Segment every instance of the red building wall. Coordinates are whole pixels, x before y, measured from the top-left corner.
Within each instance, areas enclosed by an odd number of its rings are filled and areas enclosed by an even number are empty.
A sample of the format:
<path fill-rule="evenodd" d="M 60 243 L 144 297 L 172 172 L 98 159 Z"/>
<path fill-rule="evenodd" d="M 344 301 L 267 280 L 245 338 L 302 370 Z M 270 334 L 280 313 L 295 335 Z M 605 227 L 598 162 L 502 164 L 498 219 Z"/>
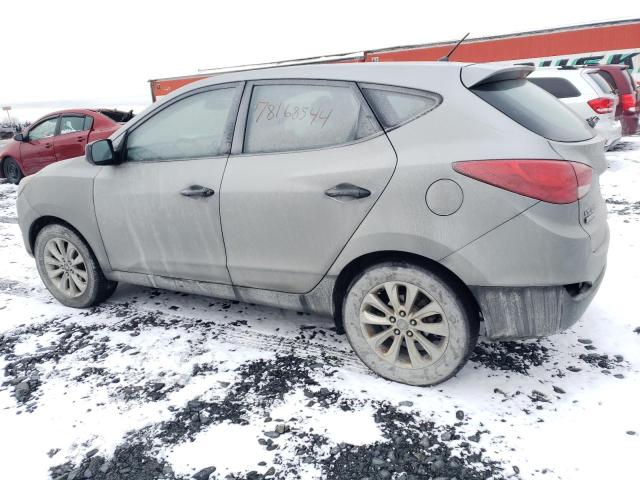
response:
<path fill-rule="evenodd" d="M 534 32 L 465 41 L 451 57 L 451 61 L 470 62 L 480 62 L 503 61 L 585 53 L 633 49 L 640 49 L 640 20 L 635 20 L 588 26 L 580 26 L 548 31 Z M 364 52 L 363 57 L 331 61 L 334 62 L 411 61 L 434 61 L 446 55 L 456 43 L 407 47 L 401 47 Z M 150 81 L 153 101 L 160 96 L 165 95 L 185 85 L 214 74 L 203 74 L 190 76 L 155 80 Z M 301 63 L 317 63 L 310 60 Z M 318 59 L 319 64 L 327 61 Z"/>
<path fill-rule="evenodd" d="M 595 27 L 565 31 L 534 34 L 525 34 L 520 36 L 464 42 L 450 59 L 463 62 L 482 62 L 499 61 L 602 51 L 640 48 L 640 21 L 632 24 Z M 447 54 L 455 43 L 445 45 L 394 49 L 366 52 L 366 61 L 425 61 L 436 60 Z"/>

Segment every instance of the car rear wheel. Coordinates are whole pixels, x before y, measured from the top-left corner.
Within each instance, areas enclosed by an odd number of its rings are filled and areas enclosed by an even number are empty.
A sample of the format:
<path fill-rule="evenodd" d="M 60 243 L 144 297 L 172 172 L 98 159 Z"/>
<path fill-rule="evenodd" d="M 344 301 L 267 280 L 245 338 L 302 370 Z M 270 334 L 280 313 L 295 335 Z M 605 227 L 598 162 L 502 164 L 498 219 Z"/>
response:
<path fill-rule="evenodd" d="M 351 283 L 344 301 L 343 312 L 344 327 L 349 341 L 359 358 L 376 373 L 390 380 L 413 385 L 433 385 L 444 381 L 455 375 L 466 362 L 477 341 L 479 324 L 477 314 L 444 278 L 424 268 L 402 262 L 390 262 L 370 267 Z"/>
<path fill-rule="evenodd" d="M 40 276 L 50 293 L 61 303 L 67 306 L 78 308 L 85 308 L 101 303 L 112 295 L 117 286 L 117 282 L 110 281 L 104 275 L 95 257 L 87 244 L 72 230 L 62 225 L 55 224 L 46 226 L 40 231 L 36 239 L 34 251 L 37 266 Z"/>
<path fill-rule="evenodd" d="M 6 157 L 2 163 L 3 173 L 5 177 L 9 182 L 17 185 L 24 176 L 17 162 L 11 157 Z"/>

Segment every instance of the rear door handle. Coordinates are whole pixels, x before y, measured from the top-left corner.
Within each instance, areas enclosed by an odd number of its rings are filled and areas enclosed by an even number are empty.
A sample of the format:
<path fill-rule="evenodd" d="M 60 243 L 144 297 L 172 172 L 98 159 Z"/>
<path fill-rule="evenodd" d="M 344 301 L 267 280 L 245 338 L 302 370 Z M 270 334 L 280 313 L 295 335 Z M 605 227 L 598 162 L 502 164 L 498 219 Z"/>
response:
<path fill-rule="evenodd" d="M 364 188 L 348 183 L 342 183 L 325 191 L 325 195 L 329 196 L 329 197 L 338 199 L 345 198 L 361 199 L 370 196 L 371 192 Z"/>
<path fill-rule="evenodd" d="M 193 197 L 208 197 L 214 195 L 214 190 L 209 188 L 198 185 L 191 185 L 180 192 L 182 196 Z"/>

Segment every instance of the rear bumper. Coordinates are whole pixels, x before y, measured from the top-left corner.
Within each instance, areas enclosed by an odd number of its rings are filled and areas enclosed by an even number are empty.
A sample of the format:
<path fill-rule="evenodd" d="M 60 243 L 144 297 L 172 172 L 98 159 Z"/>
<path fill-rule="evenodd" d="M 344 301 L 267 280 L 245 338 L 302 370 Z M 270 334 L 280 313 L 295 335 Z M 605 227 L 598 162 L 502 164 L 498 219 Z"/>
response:
<path fill-rule="evenodd" d="M 587 232 L 579 221 L 580 215 L 578 204 L 554 205 L 541 202 L 446 258 L 441 263 L 455 273 L 470 288 L 478 303 L 484 319 L 487 336 L 491 338 L 520 338 L 545 336 L 557 333 L 573 325 L 586 309 L 597 291 L 605 271 L 609 241 L 609 231 L 606 222 L 606 211 L 595 210 L 596 215 L 590 223 L 592 235 Z"/>
<path fill-rule="evenodd" d="M 494 339 L 523 338 L 540 337 L 558 333 L 574 325 L 590 304 L 600 286 L 605 274 L 606 266 L 593 283 L 577 284 L 566 286 L 534 287 L 476 287 L 472 289 L 483 313 L 487 337 Z"/>

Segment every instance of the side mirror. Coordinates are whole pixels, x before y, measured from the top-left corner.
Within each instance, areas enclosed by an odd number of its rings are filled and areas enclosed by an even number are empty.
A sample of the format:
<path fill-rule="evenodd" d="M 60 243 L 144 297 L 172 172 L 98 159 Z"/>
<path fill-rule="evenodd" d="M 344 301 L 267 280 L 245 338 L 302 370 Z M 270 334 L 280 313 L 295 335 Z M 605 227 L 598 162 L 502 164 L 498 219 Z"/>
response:
<path fill-rule="evenodd" d="M 25 138 L 23 134 L 22 133 L 18 133 L 13 136 L 13 140 L 20 142 L 25 141 Z"/>
<path fill-rule="evenodd" d="M 112 142 L 108 138 L 103 140 L 99 140 L 86 146 L 86 159 L 91 163 L 102 166 L 103 165 L 111 165 L 117 163 L 117 155 L 113 148 Z"/>

